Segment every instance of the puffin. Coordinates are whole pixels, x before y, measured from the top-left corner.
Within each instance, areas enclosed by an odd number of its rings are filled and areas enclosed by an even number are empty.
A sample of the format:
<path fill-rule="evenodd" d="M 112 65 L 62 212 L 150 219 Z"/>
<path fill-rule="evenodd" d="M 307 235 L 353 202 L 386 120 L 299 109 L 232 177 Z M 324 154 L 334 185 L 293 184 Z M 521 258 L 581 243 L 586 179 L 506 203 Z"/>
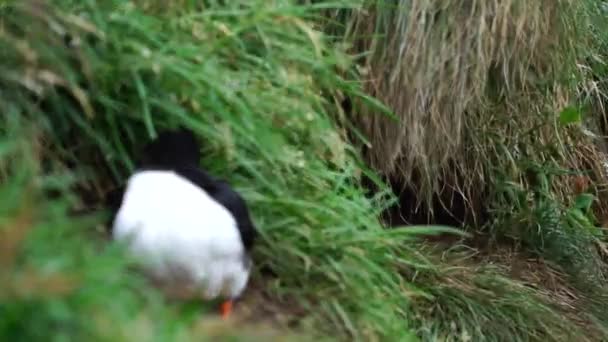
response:
<path fill-rule="evenodd" d="M 200 155 L 198 142 L 192 130 L 182 128 L 161 132 L 156 139 L 146 145 L 133 173 L 129 177 L 125 185 L 110 195 L 114 204 L 110 227 L 112 240 L 125 243 L 128 252 L 140 261 L 145 273 L 161 283 L 185 286 L 194 291 L 195 295 L 205 300 L 221 299 L 220 314 L 224 319 L 230 316 L 234 302 L 239 299 L 247 286 L 253 264 L 251 252 L 258 233 L 244 198 L 224 180 L 213 177 L 199 165 Z"/>

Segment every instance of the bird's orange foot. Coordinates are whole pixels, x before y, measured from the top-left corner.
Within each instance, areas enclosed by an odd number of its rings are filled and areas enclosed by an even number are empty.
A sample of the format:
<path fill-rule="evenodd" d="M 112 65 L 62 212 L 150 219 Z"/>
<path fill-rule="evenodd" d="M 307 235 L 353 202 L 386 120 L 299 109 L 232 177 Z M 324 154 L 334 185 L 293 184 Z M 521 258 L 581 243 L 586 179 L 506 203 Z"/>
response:
<path fill-rule="evenodd" d="M 221 316 L 223 319 L 227 319 L 230 316 L 232 312 L 233 302 L 232 300 L 226 300 L 221 304 L 220 309 Z"/>

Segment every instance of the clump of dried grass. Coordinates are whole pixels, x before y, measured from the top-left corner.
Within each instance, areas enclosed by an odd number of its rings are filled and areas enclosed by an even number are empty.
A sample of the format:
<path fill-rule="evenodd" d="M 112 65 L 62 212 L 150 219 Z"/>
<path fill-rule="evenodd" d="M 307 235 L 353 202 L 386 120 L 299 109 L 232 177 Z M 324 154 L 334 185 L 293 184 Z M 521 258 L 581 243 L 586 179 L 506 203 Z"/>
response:
<path fill-rule="evenodd" d="M 379 98 L 393 110 L 397 118 L 379 115 L 362 106 L 355 106 L 354 123 L 369 139 L 365 155 L 373 167 L 389 177 L 408 183 L 418 191 L 421 200 L 430 203 L 431 196 L 447 182 L 472 201 L 480 197 L 484 184 L 499 170 L 506 173 L 521 172 L 513 165 L 524 156 L 536 161 L 557 160 L 561 166 L 577 159 L 577 152 L 562 144 L 565 138 L 588 142 L 578 130 L 564 130 L 557 126 L 557 113 L 574 100 L 578 58 L 589 43 L 586 38 L 590 1 L 557 0 L 522 1 L 518 0 L 465 2 L 452 0 L 404 0 L 389 4 L 377 1 L 367 2 L 361 9 L 334 13 L 345 26 L 342 35 L 353 42 L 355 51 L 366 53 L 360 64 L 368 93 Z M 515 179 L 522 176 L 513 173 Z"/>
<path fill-rule="evenodd" d="M 430 296 L 415 300 L 418 335 L 424 340 L 459 341 L 531 341 L 569 341 L 575 339 L 583 341 L 594 341 L 589 332 L 596 333 L 597 326 L 591 325 L 584 331 L 574 323 L 588 325 L 588 321 L 578 322 L 563 314 L 572 308 L 572 292 L 562 280 L 560 273 L 548 268 L 536 268 L 543 263 L 526 260 L 520 256 L 508 255 L 501 249 L 494 250 L 491 257 L 462 246 L 455 246 L 449 250 L 444 250 L 441 257 L 444 268 L 439 274 L 418 274 L 416 279 Z M 550 318 L 550 325 L 538 321 L 539 317 Z M 545 277 L 541 283 L 536 282 L 541 275 Z M 526 313 L 515 312 L 522 308 L 526 308 Z"/>

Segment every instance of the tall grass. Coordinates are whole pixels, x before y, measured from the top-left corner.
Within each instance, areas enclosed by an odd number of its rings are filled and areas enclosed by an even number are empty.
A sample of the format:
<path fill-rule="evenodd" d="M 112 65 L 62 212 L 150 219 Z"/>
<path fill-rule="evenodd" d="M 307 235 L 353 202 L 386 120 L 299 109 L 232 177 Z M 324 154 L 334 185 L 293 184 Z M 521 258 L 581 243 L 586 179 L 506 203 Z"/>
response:
<path fill-rule="evenodd" d="M 475 331 L 475 325 L 487 324 L 469 335 L 495 341 L 507 335 L 518 341 L 537 337 L 557 340 L 580 332 L 558 316 L 533 292 L 516 285 L 507 286 L 501 273 L 468 273 L 455 287 L 455 276 L 412 241 L 422 233 L 432 233 L 432 228 L 384 230 L 376 217 L 386 204 L 382 197 L 367 200 L 357 178 L 368 172 L 334 119 L 337 106 L 333 96 L 339 91 L 374 106 L 376 101 L 364 95 L 359 84 L 339 77 L 340 70 L 347 70 L 351 59 L 311 23 L 318 23 L 320 11 L 338 4 L 323 1 L 308 5 L 290 1 L 265 1 L 195 2 L 27 0 L 0 9 L 0 129 L 6 137 L 0 144 L 2 232 L 10 243 L 0 259 L 12 267 L 2 269 L 9 290 L 2 292 L 0 336 L 9 339 L 43 339 L 47 333 L 58 339 L 133 339 L 209 339 L 214 332 L 198 303 L 172 305 L 131 271 L 119 248 L 107 244 L 94 227 L 105 221 L 102 210 L 84 218 L 70 216 L 67 209 L 96 209 L 110 189 L 122 183 L 133 167 L 131 160 L 143 144 L 163 129 L 180 125 L 189 127 L 203 140 L 204 167 L 233 183 L 249 202 L 262 237 L 254 255 L 257 269 L 247 298 L 258 297 L 248 308 L 256 316 L 278 314 L 308 335 L 361 340 L 393 340 L 428 339 L 439 333 L 451 338 Z M 252 338 L 261 333 L 228 323 L 218 334 L 225 337 L 235 334 Z M 447 328 L 447 317 L 457 318 Z M 266 308 L 279 308 L 268 314 Z"/>
<path fill-rule="evenodd" d="M 489 221 L 481 223 L 477 233 L 504 242 L 505 238 L 524 247 L 522 251 L 550 260 L 567 272 L 583 297 L 590 297 L 597 307 L 604 307 L 603 263 L 597 245 L 603 245 L 603 231 L 597 225 L 606 223 L 606 173 L 603 167 L 606 149 L 603 142 L 589 133 L 587 122 L 600 121 L 599 127 L 605 127 L 605 92 L 601 86 L 604 82 L 606 41 L 603 34 L 607 16 L 600 1 L 513 1 L 491 2 L 423 1 L 368 1 L 359 9 L 331 11 L 336 23 L 328 29 L 351 45 L 351 51 L 361 54 L 358 65 L 368 93 L 378 97 L 393 110 L 397 119 L 381 115 L 374 109 L 354 107 L 353 122 L 370 139 L 361 144 L 370 165 L 385 175 L 417 190 L 418 199 L 424 206 L 432 206 L 432 196 L 449 187 L 462 194 L 469 211 L 479 215 L 480 207 L 489 211 Z M 581 174 L 590 182 L 585 194 L 578 193 L 576 184 Z M 580 201 L 592 195 L 594 213 L 580 208 Z M 574 123 L 562 124 L 568 116 L 575 116 Z M 578 310 L 597 311 L 587 306 Z M 445 297 L 453 300 L 457 296 L 452 294 Z"/>
<path fill-rule="evenodd" d="M 286 0 L 269 6 L 265 1 L 242 1 L 229 4 L 170 4 L 140 1 L 137 5 L 122 2 L 66 1 L 51 2 L 30 1 L 4 10 L 1 33 L 3 106 L 22 118 L 38 121 L 43 133 L 44 162 L 75 171 L 82 177 L 77 190 L 98 203 L 114 183 L 123 181 L 132 167 L 132 155 L 161 129 L 181 124 L 192 129 L 204 140 L 204 167 L 233 183 L 249 201 L 263 238 L 254 259 L 273 275 L 262 279 L 261 285 L 274 301 L 292 308 L 280 314 L 303 311 L 315 314 L 316 326 L 339 336 L 390 336 L 401 339 L 411 334 L 405 311 L 408 300 L 402 278 L 389 266 L 407 262 L 409 257 L 397 247 L 416 233 L 408 231 L 384 232 L 376 218 L 377 210 L 357 186 L 356 173 L 360 170 L 349 146 L 345 144 L 326 111 L 332 106 L 323 92 L 350 91 L 351 85 L 341 80 L 334 71 L 349 62 L 345 55 L 326 46 L 323 36 L 304 21 L 314 6 L 297 6 Z M 28 323 L 27 316 L 18 317 Z"/>
<path fill-rule="evenodd" d="M 463 194 L 470 209 L 475 213 L 484 202 L 494 177 L 494 168 L 510 169 L 512 159 L 519 159 L 515 149 L 524 150 L 521 145 L 533 147 L 535 152 L 547 145 L 556 147 L 556 154 L 537 153 L 536 162 L 552 159 L 572 161 L 577 159 L 562 143 L 575 133 L 555 129 L 556 114 L 569 105 L 574 105 L 581 57 L 594 47 L 591 37 L 592 23 L 597 17 L 598 2 L 592 1 L 525 1 L 477 2 L 416 0 L 412 1 L 367 1 L 361 9 L 331 11 L 336 22 L 330 29 L 352 47 L 352 51 L 361 55 L 359 66 L 368 93 L 377 97 L 389 106 L 399 120 L 381 115 L 373 108 L 354 108 L 353 122 L 370 139 L 365 148 L 367 161 L 377 170 L 416 189 L 421 204 L 430 205 L 432 196 L 448 186 Z"/>

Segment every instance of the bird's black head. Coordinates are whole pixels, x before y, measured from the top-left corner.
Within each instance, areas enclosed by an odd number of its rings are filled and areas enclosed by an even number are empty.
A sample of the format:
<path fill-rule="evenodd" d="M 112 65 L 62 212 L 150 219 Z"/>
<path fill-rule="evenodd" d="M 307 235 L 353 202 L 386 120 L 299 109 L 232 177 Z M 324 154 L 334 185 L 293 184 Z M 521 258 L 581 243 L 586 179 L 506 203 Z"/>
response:
<path fill-rule="evenodd" d="M 194 166 L 198 165 L 200 156 L 199 151 L 199 146 L 195 134 L 190 130 L 182 127 L 181 129 L 164 131 L 154 140 L 145 147 L 139 162 L 139 166 L 148 168 L 152 167 L 163 168 L 171 168 L 179 166 Z"/>

